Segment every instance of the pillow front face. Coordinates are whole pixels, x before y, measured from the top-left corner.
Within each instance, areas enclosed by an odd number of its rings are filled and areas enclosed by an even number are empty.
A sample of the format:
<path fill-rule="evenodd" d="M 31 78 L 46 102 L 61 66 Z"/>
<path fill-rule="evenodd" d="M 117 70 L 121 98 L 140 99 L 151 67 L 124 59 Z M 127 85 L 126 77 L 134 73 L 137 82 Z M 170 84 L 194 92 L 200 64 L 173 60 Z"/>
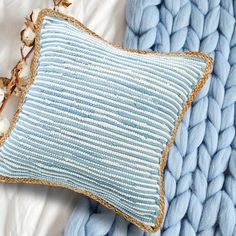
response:
<path fill-rule="evenodd" d="M 18 111 L 13 120 L 8 134 L 3 137 L 0 152 L 0 169 L 1 181 L 43 184 L 66 187 L 89 196 L 123 216 L 130 221 L 149 232 L 156 231 L 160 226 L 164 213 L 163 171 L 167 154 L 175 135 L 177 127 L 187 109 L 205 82 L 211 70 L 212 59 L 205 54 L 197 53 L 157 53 L 122 50 L 104 41 L 73 18 L 64 15 L 53 11 L 44 9 L 40 12 L 37 24 L 35 51 L 31 72 L 31 80 L 26 92 L 22 96 Z"/>

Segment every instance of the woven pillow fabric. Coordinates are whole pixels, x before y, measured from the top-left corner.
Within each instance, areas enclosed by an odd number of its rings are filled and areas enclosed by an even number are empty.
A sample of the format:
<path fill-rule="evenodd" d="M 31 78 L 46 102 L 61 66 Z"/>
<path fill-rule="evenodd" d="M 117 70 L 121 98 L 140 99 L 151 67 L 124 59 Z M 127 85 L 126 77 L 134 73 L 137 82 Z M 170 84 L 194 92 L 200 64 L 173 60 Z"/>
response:
<path fill-rule="evenodd" d="M 164 213 L 163 170 L 168 150 L 173 142 L 177 127 L 187 109 L 205 82 L 211 70 L 212 60 L 208 55 L 195 52 L 173 53 L 165 53 L 125 50 L 108 43 L 73 18 L 51 10 L 45 9 L 40 12 L 37 22 L 35 49 L 31 70 L 31 79 L 26 91 L 22 94 L 20 103 L 7 134 L 1 139 L 0 160 L 0 178 L 2 182 L 16 182 L 42 184 L 65 187 L 91 197 L 124 217 L 131 222 L 150 232 L 156 231 L 160 226 Z"/>

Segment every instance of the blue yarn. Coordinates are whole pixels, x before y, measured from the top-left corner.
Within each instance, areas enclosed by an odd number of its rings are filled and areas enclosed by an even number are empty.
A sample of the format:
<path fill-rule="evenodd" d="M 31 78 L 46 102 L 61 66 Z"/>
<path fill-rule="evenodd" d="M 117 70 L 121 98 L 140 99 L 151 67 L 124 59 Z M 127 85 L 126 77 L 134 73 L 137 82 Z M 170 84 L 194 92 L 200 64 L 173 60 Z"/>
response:
<path fill-rule="evenodd" d="M 164 175 L 165 183 L 165 191 L 166 215 L 161 230 L 154 235 L 175 236 L 179 235 L 184 236 L 198 235 L 202 236 L 221 235 L 227 236 L 236 235 L 236 139 L 235 135 L 236 121 L 236 31 L 235 23 L 236 15 L 236 1 L 228 0 L 128 0 L 127 9 L 127 22 L 128 26 L 125 39 L 124 46 L 130 48 L 149 50 L 170 51 L 201 51 L 211 54 L 215 60 L 214 69 L 212 77 L 204 87 L 185 116 L 178 130 L 175 142 L 170 151 L 167 162 Z M 79 202 L 77 207 L 72 214 L 65 231 L 65 236 L 82 235 L 76 228 L 80 227 L 87 230 L 87 235 L 92 235 L 90 232 L 97 232 L 93 235 L 137 235 L 148 235 L 120 218 L 108 210 L 107 212 L 112 220 L 108 222 L 99 220 L 94 225 L 93 214 L 99 219 L 100 212 L 88 206 L 87 212 L 80 211 L 81 203 Z M 86 218 L 88 211 L 90 216 Z"/>

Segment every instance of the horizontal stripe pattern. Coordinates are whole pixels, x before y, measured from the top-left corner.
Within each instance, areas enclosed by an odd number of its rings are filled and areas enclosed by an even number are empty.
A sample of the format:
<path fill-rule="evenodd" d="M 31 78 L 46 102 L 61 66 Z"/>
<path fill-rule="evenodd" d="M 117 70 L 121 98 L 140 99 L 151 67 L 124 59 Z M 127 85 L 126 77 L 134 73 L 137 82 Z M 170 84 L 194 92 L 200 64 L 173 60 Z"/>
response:
<path fill-rule="evenodd" d="M 102 198 L 135 219 L 149 225 L 153 226 L 160 211 L 159 203 L 160 161 L 163 152 L 170 139 L 177 119 L 192 90 L 201 77 L 206 65 L 204 59 L 188 56 L 174 56 L 132 53 L 120 50 L 98 39 L 81 29 L 64 20 L 46 15 L 41 29 L 40 52 L 36 77 L 25 99 L 24 105 L 13 130 L 1 149 L 0 174 L 11 177 L 30 178 L 53 181 L 90 192 Z"/>

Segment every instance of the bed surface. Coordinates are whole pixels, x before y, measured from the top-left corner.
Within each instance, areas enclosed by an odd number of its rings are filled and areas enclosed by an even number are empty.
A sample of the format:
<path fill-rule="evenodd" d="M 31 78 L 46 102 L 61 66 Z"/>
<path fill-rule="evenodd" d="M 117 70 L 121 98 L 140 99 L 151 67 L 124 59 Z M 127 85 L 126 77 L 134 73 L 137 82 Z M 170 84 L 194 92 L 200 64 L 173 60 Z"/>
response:
<path fill-rule="evenodd" d="M 19 184 L 0 184 L 0 235 L 9 236 L 47 236 L 45 235 L 56 236 L 63 235 L 63 231 L 69 217 L 80 195 L 68 190 L 50 187 Z M 41 8 L 52 7 L 52 0 L 37 1 L 29 0 L 5 0 L 0 2 L 0 77 L 5 76 L 10 77 L 11 70 L 20 58 L 19 50 L 21 46 L 21 43 L 19 34 L 24 23 L 24 17 L 36 8 Z M 67 9 L 63 10 L 63 12 L 74 16 L 92 30 L 109 41 L 117 44 L 122 45 L 125 28 L 125 10 L 126 0 L 74 0 L 72 5 Z M 17 99 L 13 97 L 8 104 L 7 108 L 1 116 L 11 118 L 14 113 L 17 102 Z"/>

